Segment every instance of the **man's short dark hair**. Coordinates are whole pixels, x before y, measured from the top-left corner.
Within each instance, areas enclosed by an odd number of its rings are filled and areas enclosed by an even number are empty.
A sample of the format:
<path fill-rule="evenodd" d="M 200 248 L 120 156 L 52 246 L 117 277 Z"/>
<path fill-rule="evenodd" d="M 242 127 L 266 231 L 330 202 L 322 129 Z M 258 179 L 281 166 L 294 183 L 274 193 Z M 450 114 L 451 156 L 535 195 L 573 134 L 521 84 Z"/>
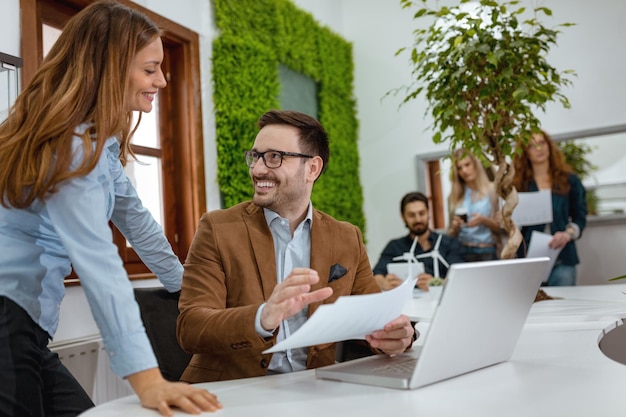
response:
<path fill-rule="evenodd" d="M 404 214 L 404 210 L 407 204 L 418 201 L 424 203 L 427 209 L 429 208 L 429 204 L 428 199 L 423 193 L 417 192 L 410 192 L 405 195 L 402 199 L 400 204 L 401 214 Z"/>
<path fill-rule="evenodd" d="M 274 124 L 295 126 L 300 132 L 300 144 L 302 152 L 309 155 L 320 156 L 323 162 L 323 166 L 320 175 L 325 171 L 330 158 L 329 142 L 327 134 L 325 130 L 318 120 L 306 114 L 300 112 L 287 110 L 270 110 L 260 117 L 257 124 L 260 129 L 265 126 Z"/>

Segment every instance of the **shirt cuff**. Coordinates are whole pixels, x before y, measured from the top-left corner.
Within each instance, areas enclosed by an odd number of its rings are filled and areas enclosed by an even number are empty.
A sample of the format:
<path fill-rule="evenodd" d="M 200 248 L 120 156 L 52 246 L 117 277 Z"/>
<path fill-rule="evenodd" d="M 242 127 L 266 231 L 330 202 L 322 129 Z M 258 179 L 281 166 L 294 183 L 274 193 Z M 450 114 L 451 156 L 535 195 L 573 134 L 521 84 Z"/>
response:
<path fill-rule="evenodd" d="M 165 273 L 158 274 L 157 276 L 159 280 L 166 289 L 171 293 L 177 292 L 181 290 L 183 272 L 184 270 L 182 265 L 178 262 L 173 269 Z"/>
<path fill-rule="evenodd" d="M 145 332 L 136 332 L 121 337 L 117 337 L 103 340 L 109 359 L 111 368 L 115 374 L 123 378 L 138 372 L 158 367 L 157 361 L 152 349 L 148 338 Z"/>
<path fill-rule="evenodd" d="M 256 314 L 255 321 L 255 329 L 258 335 L 264 338 L 268 338 L 273 336 L 273 332 L 270 332 L 264 329 L 261 325 L 261 315 L 262 311 L 266 304 L 267 303 L 263 303 L 258 309 Z"/>
<path fill-rule="evenodd" d="M 567 225 L 566 229 L 573 229 L 573 233 L 568 232 L 573 240 L 575 240 L 579 238 L 581 233 L 580 228 L 576 223 L 571 222 Z"/>

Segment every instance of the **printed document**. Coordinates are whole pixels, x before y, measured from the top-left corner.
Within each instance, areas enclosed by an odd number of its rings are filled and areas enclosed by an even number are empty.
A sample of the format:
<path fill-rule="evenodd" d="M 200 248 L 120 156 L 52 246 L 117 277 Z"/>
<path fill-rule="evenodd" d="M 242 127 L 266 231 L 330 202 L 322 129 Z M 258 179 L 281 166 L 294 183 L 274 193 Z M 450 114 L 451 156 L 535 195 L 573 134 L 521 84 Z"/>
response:
<path fill-rule="evenodd" d="M 542 283 L 547 283 L 550 274 L 558 256 L 562 248 L 554 249 L 549 247 L 549 242 L 552 240 L 553 236 L 544 232 L 533 231 L 531 235 L 530 242 L 526 258 L 542 257 L 547 256 L 550 260 L 544 277 Z"/>
<path fill-rule="evenodd" d="M 548 224 L 552 223 L 552 203 L 550 190 L 543 190 L 535 192 L 522 192 L 518 193 L 518 204 L 514 209 L 512 215 L 512 219 L 517 227 L 532 225 L 543 224 Z"/>
<path fill-rule="evenodd" d="M 289 337 L 278 343 L 262 353 L 271 353 L 295 348 L 304 347 L 353 339 L 365 339 L 365 335 L 384 328 L 384 325 L 401 315 L 406 303 L 412 299 L 416 279 L 406 279 L 401 285 L 391 290 L 373 294 L 341 296 L 332 304 L 321 305 L 301 327 Z"/>
<path fill-rule="evenodd" d="M 393 263 L 388 263 L 386 266 L 388 274 L 395 274 L 399 279 L 406 280 L 411 274 L 414 278 L 425 272 L 424 271 L 424 264 L 421 262 L 395 262 Z"/>

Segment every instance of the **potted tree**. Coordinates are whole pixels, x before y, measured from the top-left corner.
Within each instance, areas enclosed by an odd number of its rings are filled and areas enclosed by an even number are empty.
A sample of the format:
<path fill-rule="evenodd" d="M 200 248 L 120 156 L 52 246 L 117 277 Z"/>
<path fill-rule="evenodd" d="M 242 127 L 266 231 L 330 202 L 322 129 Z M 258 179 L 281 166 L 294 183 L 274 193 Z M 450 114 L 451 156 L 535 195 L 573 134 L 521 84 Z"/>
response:
<path fill-rule="evenodd" d="M 552 15 L 551 9 L 540 7 L 528 12 L 515 1 L 482 0 L 474 2 L 461 0 L 458 6 L 430 8 L 427 0 L 416 1 L 400 0 L 403 8 L 419 7 L 414 16 L 414 20 L 432 19 L 430 26 L 421 25 L 414 31 L 415 39 L 412 48 L 401 48 L 396 55 L 409 51 L 413 77 L 413 84 L 393 91 L 404 93 L 403 104 L 424 94 L 432 117 L 435 143 L 449 141 L 451 149 L 464 148 L 495 169 L 494 185 L 497 193 L 504 201 L 501 213 L 502 222 L 508 237 L 500 258 L 513 258 L 522 239 L 521 234 L 510 217 L 518 201 L 517 193 L 512 184 L 514 169 L 510 161 L 519 143 L 527 144 L 533 133 L 540 130 L 540 122 L 535 115 L 536 110 L 544 110 L 547 102 L 559 100 L 567 109 L 571 105 L 560 89 L 570 84 L 571 71 L 559 72 L 546 61 L 547 52 L 556 42 L 559 28 L 572 25 L 568 23 L 558 25 L 556 29 L 546 28 L 536 17 L 541 14 L 548 16 Z"/>

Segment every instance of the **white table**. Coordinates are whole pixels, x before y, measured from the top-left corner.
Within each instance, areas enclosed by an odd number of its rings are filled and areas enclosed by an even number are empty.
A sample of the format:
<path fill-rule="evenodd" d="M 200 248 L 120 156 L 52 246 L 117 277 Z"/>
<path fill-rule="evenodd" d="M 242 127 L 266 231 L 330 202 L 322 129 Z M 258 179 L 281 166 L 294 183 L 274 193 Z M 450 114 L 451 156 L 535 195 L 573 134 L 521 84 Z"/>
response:
<path fill-rule="evenodd" d="M 508 362 L 415 390 L 398 390 L 315 379 L 314 371 L 213 383 L 199 384 L 217 395 L 224 407 L 216 416 L 341 416 L 378 417 L 390 414 L 451 417 L 466 416 L 504 416 L 511 417 L 542 416 L 595 417 L 624 416 L 626 405 L 623 399 L 623 388 L 626 381 L 626 366 L 608 359 L 598 349 L 598 337 L 611 319 L 605 316 L 600 302 L 598 320 L 593 320 L 589 314 L 578 315 L 586 320 L 561 320 L 563 308 L 559 307 L 552 311 L 536 311 L 537 317 L 545 314 L 543 322 L 526 324 L 512 359 Z M 124 415 L 156 417 L 158 412 L 141 408 L 136 397 L 131 396 L 101 405 L 84 413 L 84 417 L 99 417 Z M 616 286 L 597 286 L 606 288 L 586 288 L 582 286 L 548 291 L 551 295 L 561 295 L 570 300 L 618 302 L 620 297 L 612 292 L 617 289 L 626 290 L 625 284 L 621 289 Z M 618 292 L 624 299 L 624 311 L 626 311 L 626 296 Z M 558 318 L 550 322 L 550 314 Z"/>
<path fill-rule="evenodd" d="M 577 323 L 589 321 L 602 321 L 608 323 L 617 318 L 626 316 L 626 284 L 611 284 L 609 285 L 575 286 L 567 287 L 543 287 L 544 291 L 549 295 L 558 299 L 540 301 L 533 304 L 526 323 L 533 324 L 554 323 L 558 322 L 567 323 Z M 415 290 L 414 297 L 406 306 L 403 312 L 413 321 L 422 322 L 427 322 L 432 318 L 437 302 L 427 293 Z"/>

